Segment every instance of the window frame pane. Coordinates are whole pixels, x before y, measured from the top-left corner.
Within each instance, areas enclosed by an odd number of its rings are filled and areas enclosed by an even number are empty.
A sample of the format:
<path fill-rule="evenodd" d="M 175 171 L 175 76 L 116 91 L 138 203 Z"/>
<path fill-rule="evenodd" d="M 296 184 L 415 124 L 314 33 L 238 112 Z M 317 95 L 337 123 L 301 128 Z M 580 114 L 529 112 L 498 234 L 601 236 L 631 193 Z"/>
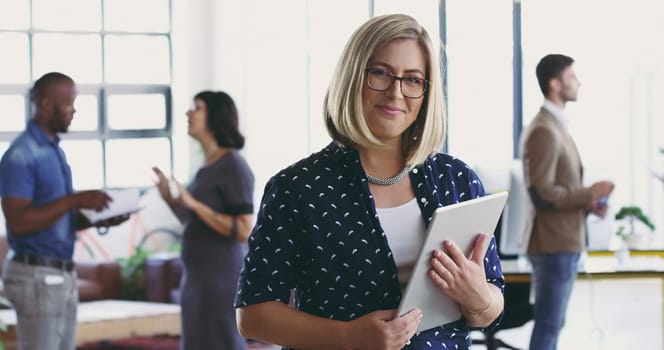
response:
<path fill-rule="evenodd" d="M 162 94 L 146 93 L 140 94 L 107 94 L 107 118 L 109 130 L 160 130 L 166 128 L 166 116 L 165 112 L 166 108 L 166 97 Z M 133 122 L 131 121 L 141 120 L 144 122 Z"/>
<path fill-rule="evenodd" d="M 168 9 L 164 15 L 166 18 L 161 19 L 166 21 L 157 25 L 153 28 L 149 28 L 149 26 L 142 26 L 142 22 L 144 22 L 144 18 L 139 15 L 132 17 L 132 14 L 137 13 L 136 5 L 144 5 L 146 9 L 151 10 L 151 18 L 155 18 L 159 14 L 155 14 L 155 10 L 160 8 L 153 3 L 151 5 L 148 0 L 143 0 L 139 2 L 131 0 L 124 0 L 126 2 L 121 6 L 128 5 L 126 9 L 114 9 L 112 5 L 119 5 L 123 0 L 114 0 L 116 1 L 104 1 L 104 30 L 111 32 L 146 33 L 167 33 L 171 31 L 170 0 L 150 0 L 153 1 L 163 1 L 167 4 Z M 119 17 L 119 21 L 115 21 L 115 16 Z"/>
<path fill-rule="evenodd" d="M 170 87 L 166 85 L 152 85 L 144 86 L 122 85 L 113 85 L 104 89 L 104 115 L 108 115 L 107 97 L 114 95 L 147 94 L 160 94 L 164 96 L 165 106 L 165 124 L 163 128 L 155 129 L 128 130 L 114 129 L 109 128 L 106 120 L 104 120 L 103 127 L 103 133 L 109 136 L 108 138 L 143 137 L 161 137 L 172 134 L 172 100 Z"/>
<path fill-rule="evenodd" d="M 104 50 L 104 78 L 107 83 L 115 84 L 134 85 L 146 85 L 145 81 L 146 75 L 136 78 L 134 74 L 128 74 L 124 71 L 125 67 L 130 67 L 147 68 L 145 67 L 137 66 L 135 60 L 131 61 L 132 65 L 125 64 L 127 59 L 124 54 L 115 55 L 116 49 L 121 48 L 132 49 L 131 45 L 122 47 L 133 41 L 135 45 L 141 39 L 146 39 L 143 45 L 137 47 L 150 48 L 154 48 L 160 46 L 159 39 L 164 38 L 166 40 L 160 44 L 165 44 L 165 47 L 161 47 L 168 55 L 168 62 L 159 62 L 166 65 L 166 67 L 159 67 L 156 62 L 146 65 L 151 68 L 165 68 L 166 72 L 158 72 L 158 74 L 167 74 L 167 76 L 151 77 L 155 83 L 162 84 L 169 84 L 172 80 L 172 73 L 171 40 L 170 36 L 162 34 L 110 34 L 104 36 L 103 40 Z M 140 53 L 132 52 L 132 57 L 140 56 L 144 55 L 149 57 L 152 52 L 146 52 Z M 163 58 L 162 52 L 160 52 L 155 56 Z M 135 50 L 123 50 L 123 52 L 130 51 Z M 127 80 L 127 76 L 133 77 Z M 147 44 L 155 45 L 151 47 Z"/>
<path fill-rule="evenodd" d="M 105 163 L 101 161 L 100 168 L 94 169 L 97 164 L 94 160 L 102 159 L 105 152 L 104 148 L 104 144 L 101 140 L 90 138 L 76 138 L 68 137 L 61 142 L 61 146 L 65 152 L 67 159 L 67 161 L 72 169 L 73 184 L 75 189 L 97 189 L 104 185 L 105 181 Z M 79 142 L 83 143 L 86 147 L 74 147 L 79 152 L 83 151 L 81 150 L 99 152 L 96 159 L 95 158 L 83 167 L 77 167 L 77 160 L 74 154 L 68 146 L 70 141 Z M 81 168 L 85 168 L 83 172 L 91 173 L 89 170 L 96 170 L 99 176 L 97 179 L 85 179 L 82 181 L 78 181 L 81 179 L 80 170 Z M 95 143 L 94 147 L 90 146 Z M 96 144 L 98 144 L 98 149 Z"/>
<path fill-rule="evenodd" d="M 24 130 L 26 124 L 28 119 L 29 114 L 28 97 L 23 91 L 13 91 L 9 90 L 5 92 L 3 89 L 0 89 L 0 96 L 23 96 L 23 127 L 18 130 L 7 130 L 0 128 L 0 135 L 5 134 L 9 135 L 13 135 Z M 7 113 L 6 108 L 2 118 L 8 118 L 12 117 Z M 0 140 L 4 139 L 1 135 Z"/>
<path fill-rule="evenodd" d="M 6 32 L 0 31 L 0 34 L 6 38 L 15 37 L 16 42 L 13 44 L 24 45 L 24 47 L 18 48 L 19 47 L 1 48 L 3 53 L 0 59 L 0 76 L 3 80 L 0 83 L 9 84 L 21 84 L 29 82 L 31 71 L 31 47 L 32 41 L 31 36 L 26 33 L 16 32 Z M 11 77 L 15 73 L 17 77 L 22 74 L 23 78 L 8 80 L 7 75 Z M 22 36 L 25 41 L 21 44 L 18 44 Z M 24 49 L 24 53 L 20 51 Z M 14 62 L 9 62 L 10 59 Z"/>
<path fill-rule="evenodd" d="M 172 155 L 172 139 L 169 137 L 124 137 L 122 138 L 114 138 L 107 140 L 104 151 L 105 177 L 106 185 L 113 188 L 136 187 L 144 187 L 152 185 L 150 178 L 152 174 L 150 170 L 154 165 L 166 169 L 172 169 L 173 158 Z M 168 164 L 163 164 L 163 159 L 159 159 L 156 154 L 152 153 L 154 164 L 147 164 L 148 162 L 141 163 L 144 169 L 125 169 L 119 170 L 118 166 L 114 166 L 113 161 L 108 158 L 116 155 L 120 158 L 125 158 L 128 153 L 126 149 L 124 151 L 114 151 L 112 145 L 124 140 L 126 141 L 132 140 L 142 142 L 140 141 L 163 140 L 168 144 L 167 156 L 165 162 Z M 145 177 L 146 182 L 120 183 L 114 183 L 117 179 L 117 175 L 125 173 L 134 170 L 141 174 L 131 174 L 137 178 Z M 135 153 L 131 159 L 136 159 L 139 155 Z M 144 147 L 137 147 L 131 149 L 144 149 Z M 122 146 L 127 147 L 124 143 Z"/>
<path fill-rule="evenodd" d="M 37 28 L 29 23 L 22 28 L 0 29 L 0 33 L 18 34 L 26 37 L 28 55 L 26 73 L 26 81 L 8 82 L 0 83 L 0 95 L 25 95 L 25 122 L 29 120 L 33 112 L 33 108 L 30 102 L 30 90 L 35 81 L 46 71 L 60 71 L 72 77 L 76 83 L 79 96 L 91 95 L 96 97 L 97 115 L 97 127 L 86 130 L 70 130 L 59 135 L 63 141 L 81 140 L 101 142 L 103 175 L 100 180 L 104 187 L 108 188 L 108 181 L 106 177 L 106 143 L 118 139 L 163 138 L 169 142 L 168 150 L 164 150 L 168 155 L 168 172 L 173 173 L 172 97 L 171 87 L 173 74 L 172 61 L 172 43 L 171 24 L 172 0 L 165 0 L 168 16 L 167 28 L 163 28 L 141 32 L 119 31 L 107 31 L 102 28 L 103 19 L 102 0 L 93 0 L 99 3 L 101 21 L 97 29 L 71 27 L 56 29 Z M 167 79 L 148 80 L 129 84 L 119 84 L 109 83 L 105 76 L 108 64 L 105 45 L 106 37 L 133 36 L 137 35 L 164 38 L 166 60 L 162 69 L 167 73 Z M 114 94 L 156 94 L 164 96 L 164 126 L 159 128 L 139 130 L 110 130 L 108 126 L 108 97 Z M 73 36 L 96 38 L 94 53 L 93 63 L 98 71 L 92 78 L 75 76 L 80 67 L 63 64 L 59 65 L 49 64 L 47 59 L 40 69 L 34 69 L 42 57 L 48 57 L 41 51 L 54 52 L 62 56 L 61 61 L 66 63 L 72 61 L 66 59 L 67 54 L 53 48 L 47 49 L 51 38 L 63 38 L 65 42 Z M 20 130 L 0 131 L 0 142 L 9 143 L 26 128 Z M 34 48 L 42 43 L 42 48 Z M 34 7 L 27 10 L 34 11 Z M 31 19 L 34 13 L 30 13 Z"/>
<path fill-rule="evenodd" d="M 56 65 L 66 61 L 63 66 L 72 70 L 65 73 L 70 76 L 78 84 L 83 83 L 90 84 L 101 83 L 103 76 L 104 58 L 102 54 L 102 49 L 103 39 L 101 33 L 70 33 L 48 32 L 40 32 L 32 35 L 31 45 L 31 55 L 33 80 L 35 80 L 45 73 L 52 71 L 62 71 L 61 67 Z M 91 56 L 81 57 L 81 61 L 77 62 L 70 62 L 64 57 L 72 50 L 62 49 L 56 49 L 51 46 L 57 40 L 64 42 L 73 41 L 71 40 L 82 39 L 79 43 L 89 40 L 86 44 L 90 44 L 86 53 Z M 93 67 L 86 69 L 82 67 L 92 61 L 96 61 L 92 58 L 98 58 Z M 59 61 L 53 62 L 53 55 L 56 52 L 60 53 Z M 75 56 L 80 56 L 82 51 L 79 45 Z M 72 66 L 81 67 L 81 69 L 71 69 Z"/>
<path fill-rule="evenodd" d="M 57 31 L 101 32 L 102 27 L 102 17 L 101 0 L 61 0 L 57 1 L 47 0 L 31 0 L 31 9 L 32 26 L 40 30 Z M 43 10 L 40 6 L 44 4 L 49 4 Z M 77 18 L 81 19 L 81 22 L 76 23 Z M 95 17 L 91 12 L 96 12 Z M 58 18 L 62 22 L 57 22 Z M 96 17 L 96 22 L 93 18 Z"/>
<path fill-rule="evenodd" d="M 70 129 L 68 133 L 91 132 L 98 132 L 101 128 L 101 121 L 103 118 L 102 111 L 100 107 L 102 99 L 101 90 L 98 86 L 94 85 L 86 84 L 77 84 L 77 90 L 78 94 L 77 99 L 82 95 L 91 95 L 96 96 L 97 100 L 97 109 L 96 113 L 97 117 L 96 124 L 96 128 L 88 130 L 74 130 Z M 76 119 L 77 115 L 80 111 L 76 111 L 78 112 L 74 115 L 74 119 Z"/>
<path fill-rule="evenodd" d="M 30 4 L 29 0 L 0 0 L 0 9 L 0 13 L 6 13 L 10 15 L 6 16 L 0 16 L 0 24 L 6 23 L 14 19 L 19 19 L 21 12 L 24 18 L 16 21 L 15 25 L 0 26 L 0 30 L 27 30 L 30 26 Z M 12 10 L 19 10 L 14 13 L 12 13 Z"/>

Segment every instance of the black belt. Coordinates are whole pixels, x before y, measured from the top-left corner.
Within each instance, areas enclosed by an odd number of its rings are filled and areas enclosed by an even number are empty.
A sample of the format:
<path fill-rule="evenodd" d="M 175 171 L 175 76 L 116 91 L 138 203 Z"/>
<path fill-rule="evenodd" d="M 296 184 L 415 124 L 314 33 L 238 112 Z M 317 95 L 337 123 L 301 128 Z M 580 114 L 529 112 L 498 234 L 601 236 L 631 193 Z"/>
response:
<path fill-rule="evenodd" d="M 62 270 L 68 271 L 72 271 L 74 267 L 74 261 L 62 260 L 58 259 L 49 257 L 21 254 L 15 254 L 11 260 L 15 262 L 18 262 L 31 265 L 51 267 Z"/>

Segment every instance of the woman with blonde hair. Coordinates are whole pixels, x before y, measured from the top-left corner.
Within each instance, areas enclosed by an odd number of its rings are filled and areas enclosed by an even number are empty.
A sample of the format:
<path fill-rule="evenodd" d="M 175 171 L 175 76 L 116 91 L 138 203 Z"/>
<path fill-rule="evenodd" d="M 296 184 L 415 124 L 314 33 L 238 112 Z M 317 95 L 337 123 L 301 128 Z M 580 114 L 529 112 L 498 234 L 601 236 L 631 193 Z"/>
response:
<path fill-rule="evenodd" d="M 387 15 L 371 19 L 357 29 L 345 47 L 325 99 L 325 121 L 333 142 L 321 151 L 277 173 L 267 184 L 240 280 L 236 300 L 239 330 L 247 337 L 264 340 L 291 348 L 324 349 L 466 349 L 470 347 L 469 327 L 487 327 L 496 321 L 503 309 L 502 289 L 504 284 L 493 237 L 479 234 L 474 252 L 487 252 L 469 259 L 451 242 L 432 253 L 430 277 L 440 292 L 460 304 L 463 317 L 457 321 L 415 334 L 424 310 L 415 309 L 403 315 L 396 315 L 402 288 L 407 281 L 435 208 L 484 195 L 483 186 L 475 173 L 459 159 L 438 152 L 444 137 L 444 103 L 439 56 L 426 30 L 411 17 L 404 15 Z M 295 290 L 295 308 L 288 308 L 290 290 Z"/>

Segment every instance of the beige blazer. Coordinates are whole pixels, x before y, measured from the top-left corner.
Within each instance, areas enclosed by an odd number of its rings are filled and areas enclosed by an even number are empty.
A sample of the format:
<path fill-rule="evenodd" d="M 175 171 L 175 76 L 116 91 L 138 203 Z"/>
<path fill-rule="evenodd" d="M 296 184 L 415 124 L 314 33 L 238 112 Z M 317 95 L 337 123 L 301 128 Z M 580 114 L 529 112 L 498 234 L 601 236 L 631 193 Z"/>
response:
<path fill-rule="evenodd" d="M 541 109 L 522 135 L 520 152 L 523 163 L 524 180 L 535 209 L 530 238 L 527 251 L 531 254 L 578 252 L 583 250 L 586 240 L 585 220 L 592 204 L 592 198 L 589 187 L 583 187 L 582 163 L 576 146 L 570 134 L 557 118 L 544 108 Z"/>

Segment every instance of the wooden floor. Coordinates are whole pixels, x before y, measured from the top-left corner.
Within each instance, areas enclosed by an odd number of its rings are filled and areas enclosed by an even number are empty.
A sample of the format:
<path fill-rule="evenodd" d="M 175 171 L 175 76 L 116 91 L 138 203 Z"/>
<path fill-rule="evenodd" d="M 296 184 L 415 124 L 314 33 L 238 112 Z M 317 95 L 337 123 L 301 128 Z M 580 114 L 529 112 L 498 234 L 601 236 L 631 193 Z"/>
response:
<path fill-rule="evenodd" d="M 101 300 L 80 303 L 78 307 L 76 339 L 76 344 L 80 345 L 103 340 L 109 340 L 143 336 L 147 337 L 164 334 L 178 336 L 180 331 L 180 305 L 118 300 Z M 0 339 L 7 350 L 16 348 L 16 313 L 12 310 L 0 310 L 0 317 L 8 329 L 4 332 L 0 332 Z"/>

